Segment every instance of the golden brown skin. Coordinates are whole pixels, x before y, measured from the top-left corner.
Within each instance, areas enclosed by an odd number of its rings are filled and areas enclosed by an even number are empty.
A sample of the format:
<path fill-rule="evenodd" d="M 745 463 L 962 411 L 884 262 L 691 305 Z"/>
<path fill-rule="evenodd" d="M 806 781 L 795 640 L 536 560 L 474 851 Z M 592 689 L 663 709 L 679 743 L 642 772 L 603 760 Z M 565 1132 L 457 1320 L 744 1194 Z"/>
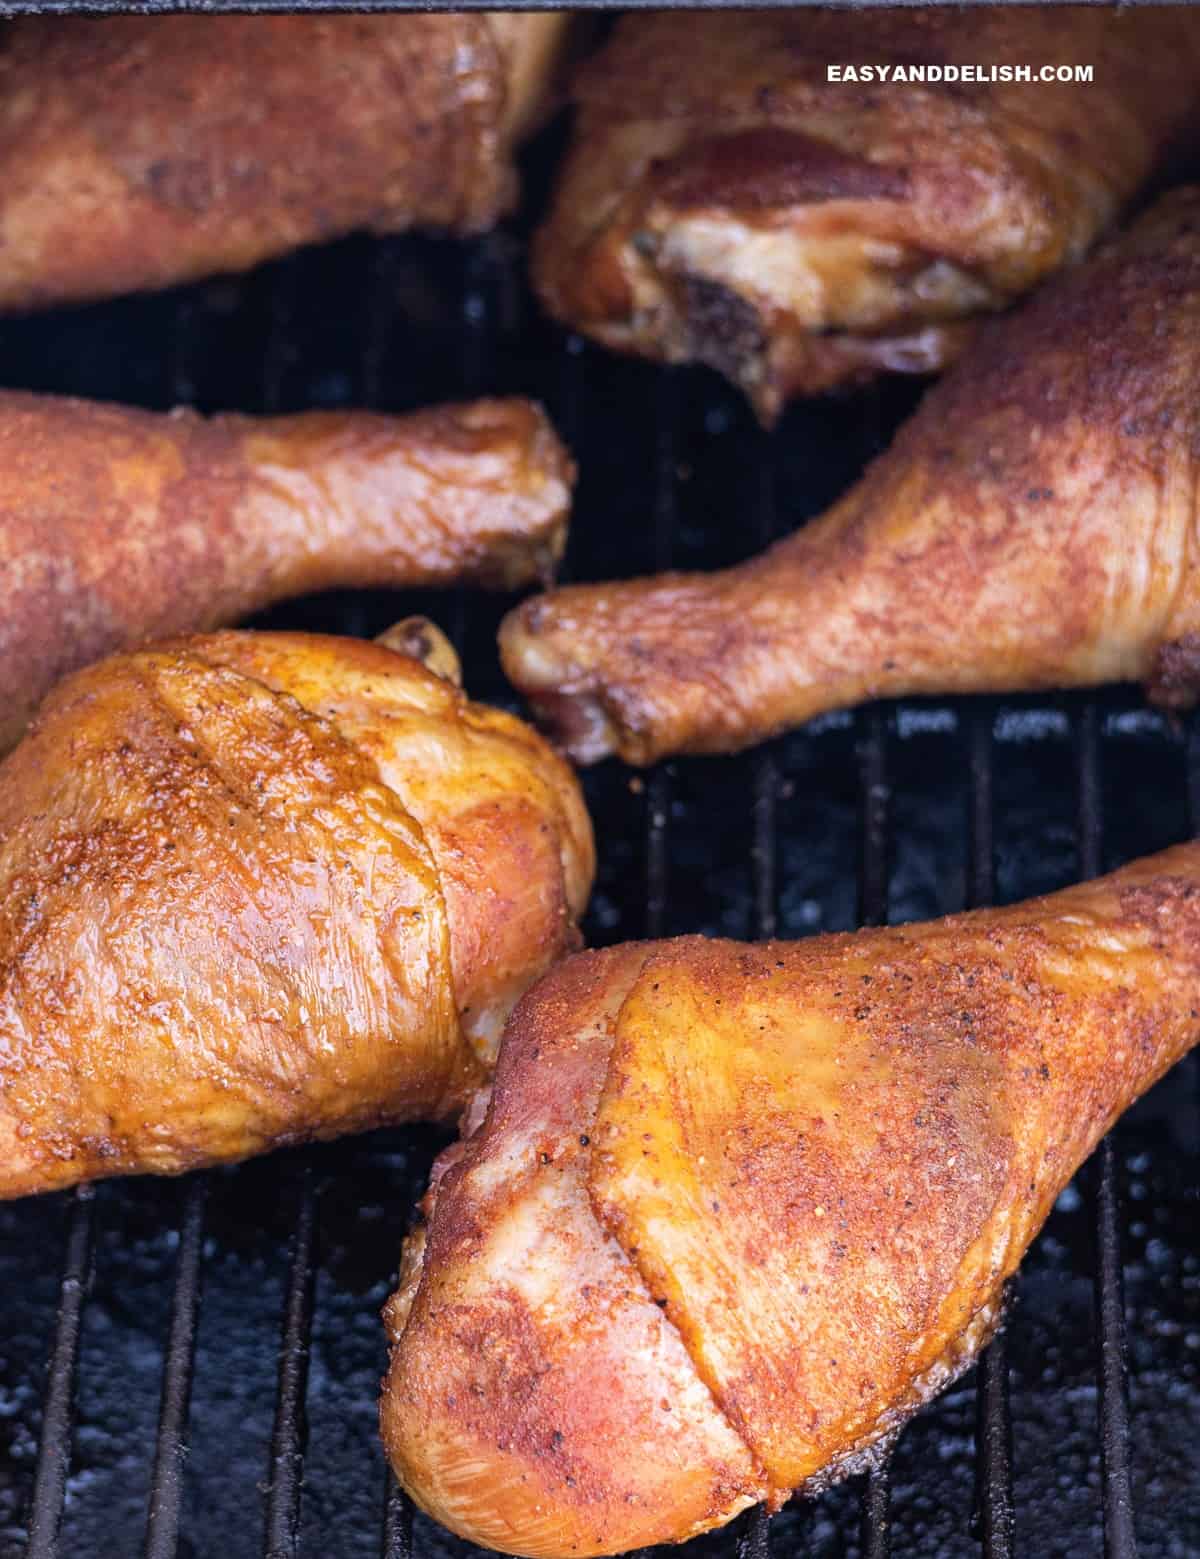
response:
<path fill-rule="evenodd" d="M 509 587 L 547 574 L 562 551 L 574 468 L 539 408 L 524 400 L 484 401 L 391 417 L 357 411 L 262 419 L 234 416 L 205 419 L 183 410 L 167 414 L 0 390 L 0 750 L 15 741 L 44 693 L 64 674 L 109 652 L 165 634 L 220 626 L 285 597 L 329 587 L 434 585 L 465 581 Z"/>
<path fill-rule="evenodd" d="M 552 314 L 611 346 L 668 361 L 701 360 L 723 371 L 748 394 L 763 420 L 771 423 L 789 397 L 890 372 L 929 372 L 955 357 L 968 338 L 964 320 L 1002 306 L 1086 251 L 1169 150 L 1200 122 L 1200 21 L 1185 10 L 991 6 L 638 14 L 622 20 L 608 45 L 580 76 L 576 136 L 536 250 L 535 279 Z M 826 79 L 831 65 L 976 65 L 1095 63 L 1092 83 L 845 83 Z"/>
<path fill-rule="evenodd" d="M 510 715 L 477 705 L 417 661 L 378 645 L 322 636 L 230 632 L 175 640 L 109 659 L 66 680 L 47 700 L 24 742 L 0 766 L 0 1196 L 10 1197 L 126 1172 L 171 1173 L 394 1121 L 449 1116 L 488 1073 L 504 1018 L 526 985 L 579 940 L 576 925 L 590 889 L 594 845 L 575 777 L 538 736 Z"/>
<path fill-rule="evenodd" d="M 773 1505 L 869 1464 L 908 1417 L 970 1363 L 998 1320 L 1002 1288 L 1069 1178 L 1117 1116 L 1200 1038 L 1200 843 L 1191 843 L 1051 897 L 920 925 L 757 946 L 696 938 L 628 945 L 567 960 L 529 993 L 509 1022 L 485 1119 L 441 1164 L 386 1317 L 394 1348 L 381 1406 L 383 1434 L 394 1470 L 418 1505 L 467 1539 L 538 1559 L 575 1559 L 688 1538 L 762 1499 Z"/>
<path fill-rule="evenodd" d="M 21 20 L 7 28 L 0 57 L 0 309 L 23 309 L 166 286 L 209 274 L 245 269 L 296 247 L 361 229 L 387 234 L 415 226 L 473 233 L 493 223 L 511 204 L 516 191 L 512 146 L 542 111 L 567 22 L 561 15 L 477 15 L 116 17 Z"/>
<path fill-rule="evenodd" d="M 626 583 L 567 588 L 527 602 L 507 618 L 500 634 L 505 668 L 579 761 L 613 752 L 640 764 L 671 752 L 733 751 L 827 710 L 881 696 L 1093 685 L 1116 679 L 1146 679 L 1155 700 L 1173 707 L 1194 703 L 1200 679 L 1200 187 L 1173 192 L 1085 265 L 1051 282 L 1020 311 L 983 329 L 972 352 L 931 391 L 891 446 L 851 491 L 820 518 L 744 565 L 709 575 L 670 574 Z"/>

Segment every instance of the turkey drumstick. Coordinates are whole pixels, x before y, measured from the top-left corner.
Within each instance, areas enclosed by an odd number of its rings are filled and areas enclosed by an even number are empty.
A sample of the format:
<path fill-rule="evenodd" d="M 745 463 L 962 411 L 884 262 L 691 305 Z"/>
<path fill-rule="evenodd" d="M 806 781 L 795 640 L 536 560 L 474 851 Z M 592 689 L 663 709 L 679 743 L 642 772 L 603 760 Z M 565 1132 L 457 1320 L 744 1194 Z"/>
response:
<path fill-rule="evenodd" d="M 0 310 L 27 308 L 165 286 L 216 272 L 241 270 L 296 247 L 364 228 L 385 234 L 416 226 L 471 233 L 492 224 L 512 203 L 516 187 L 511 151 L 543 110 L 569 17 L 478 13 L 416 16 L 251 16 L 48 18 L 18 20 L 6 28 L 0 55 Z"/>
<path fill-rule="evenodd" d="M 172 1172 L 245 1157 L 276 1145 L 402 1120 L 450 1116 L 488 1072 L 507 1012 L 528 984 L 574 945 L 594 866 L 590 826 L 574 776 L 538 736 L 509 715 L 474 704 L 418 660 L 376 644 L 317 636 L 230 632 L 169 642 L 109 659 L 69 678 L 47 699 L 27 737 L 0 767 L 0 1196 L 14 1196 L 123 1172 Z M 403 639 L 435 664 L 453 664 L 435 629 L 408 624 Z"/>
<path fill-rule="evenodd" d="M 261 419 L 228 415 L 205 420 L 184 410 L 169 414 L 0 390 L 0 748 L 12 745 L 43 694 L 65 673 L 116 649 L 166 634 L 221 626 L 287 596 L 330 587 L 436 585 L 463 580 L 511 586 L 546 574 L 562 550 L 574 469 L 538 407 L 522 400 L 486 401 L 391 417 L 356 411 Z"/>
<path fill-rule="evenodd" d="M 613 752 L 640 764 L 671 752 L 736 750 L 827 710 L 880 696 L 1084 686 L 1124 678 L 1145 679 L 1156 702 L 1190 705 L 1200 688 L 1200 559 L 1197 554 L 1200 411 L 1200 187 L 1165 196 L 1132 228 L 1079 268 L 1052 281 L 1016 314 L 983 327 L 971 353 L 931 390 L 888 450 L 847 494 L 820 518 L 744 565 L 709 575 L 670 574 L 626 583 L 567 588 L 529 601 L 505 619 L 501 646 L 507 671 L 582 762 Z"/>
<path fill-rule="evenodd" d="M 611 346 L 670 361 L 703 360 L 734 379 L 769 423 L 788 398 L 888 371 L 925 372 L 942 367 L 970 340 L 966 319 L 1002 306 L 1085 253 L 1169 150 L 1200 124 L 1200 27 L 1196 16 L 1166 8 L 1046 7 L 815 9 L 630 15 L 579 78 L 576 130 L 549 219 L 537 238 L 534 279 L 553 314 Z M 920 69 L 979 65 L 1014 67 L 1093 66 L 1090 82 L 914 80 Z M 829 69 L 865 67 L 912 74 L 889 80 L 829 80 Z"/>
<path fill-rule="evenodd" d="M 466 1539 L 537 1559 L 576 1559 L 686 1539 L 765 1499 L 771 1506 L 873 1464 L 903 1422 L 968 1366 L 998 1323 L 1003 1286 L 1074 1171 L 1117 1117 L 1200 1037 L 1200 844 L 1191 843 L 1054 896 L 920 925 L 757 945 L 689 938 L 586 953 L 559 965 L 517 1007 L 503 1042 L 490 1105 L 480 1127 L 442 1158 L 426 1206 L 428 1225 L 411 1237 L 386 1319 L 394 1345 L 381 1408 L 384 1439 L 398 1477 L 421 1507 Z"/>

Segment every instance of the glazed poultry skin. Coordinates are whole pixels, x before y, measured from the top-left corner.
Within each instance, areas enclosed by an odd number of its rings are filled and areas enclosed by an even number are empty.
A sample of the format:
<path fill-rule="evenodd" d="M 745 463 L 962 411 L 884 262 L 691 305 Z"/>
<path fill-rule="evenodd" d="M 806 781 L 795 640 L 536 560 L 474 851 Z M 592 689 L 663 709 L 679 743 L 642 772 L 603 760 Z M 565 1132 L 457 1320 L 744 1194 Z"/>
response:
<path fill-rule="evenodd" d="M 26 309 L 168 286 L 213 273 L 243 270 L 296 247 L 363 229 L 386 234 L 416 226 L 472 234 L 494 223 L 516 198 L 513 145 L 541 117 L 569 19 L 562 15 L 463 14 L 399 16 L 251 16 L 52 18 L 17 20 L 7 29 L 0 55 L 0 309 Z"/>
<path fill-rule="evenodd" d="M 13 745 L 43 695 L 62 675 L 111 651 L 170 634 L 222 626 L 281 599 L 333 586 L 437 586 L 459 581 L 509 587 L 547 576 L 562 550 L 574 470 L 539 407 L 518 398 L 441 407 L 397 417 L 356 411 L 264 418 L 157 413 L 79 400 L 0 391 L 0 749 Z"/>
<path fill-rule="evenodd" d="M 105 660 L 60 684 L 0 773 L 0 1197 L 12 1197 L 121 1173 L 171 1173 L 396 1121 L 450 1117 L 488 1072 L 506 1015 L 527 984 L 579 941 L 576 926 L 591 884 L 594 845 L 576 779 L 540 738 L 512 716 L 475 704 L 415 659 L 377 644 L 321 636 L 229 632 L 175 640 Z M 415 642 L 440 637 L 428 626 Z"/>
<path fill-rule="evenodd" d="M 535 256 L 535 282 L 551 314 L 612 347 L 666 361 L 706 361 L 737 383 L 769 424 L 789 398 L 887 373 L 939 370 L 965 347 L 970 318 L 1003 306 L 1085 252 L 1200 115 L 1200 28 L 1194 15 L 1166 8 L 991 6 L 981 8 L 801 9 L 727 13 L 641 13 L 626 17 L 578 80 L 576 131 Z M 979 65 L 1095 64 L 1090 83 L 829 82 L 828 66 Z"/>
<path fill-rule="evenodd" d="M 1145 680 L 1152 699 L 1171 708 L 1192 705 L 1200 688 L 1197 447 L 1200 439 L 1200 186 L 1173 191 L 1082 266 L 1052 281 L 1018 311 L 983 328 L 971 352 L 927 396 L 888 449 L 829 511 L 759 556 L 731 570 L 566 588 L 528 601 L 506 618 L 500 640 L 506 670 L 578 762 L 612 753 L 641 764 L 673 752 L 734 751 L 826 711 L 882 696 L 1088 686 L 1121 679 Z"/>
<path fill-rule="evenodd" d="M 537 1559 L 578 1559 L 680 1540 L 724 1523 L 752 1502 L 780 1503 L 873 1463 L 909 1416 L 969 1365 L 998 1323 L 1003 1288 L 1063 1187 L 1111 1123 L 1200 1037 L 1200 845 L 1193 842 L 1053 896 L 920 925 L 757 945 L 692 938 L 623 946 L 568 959 L 529 992 L 510 1020 L 483 1123 L 441 1161 L 385 1316 L 393 1347 L 381 1408 L 383 1437 L 396 1474 L 423 1510 L 466 1539 Z"/>

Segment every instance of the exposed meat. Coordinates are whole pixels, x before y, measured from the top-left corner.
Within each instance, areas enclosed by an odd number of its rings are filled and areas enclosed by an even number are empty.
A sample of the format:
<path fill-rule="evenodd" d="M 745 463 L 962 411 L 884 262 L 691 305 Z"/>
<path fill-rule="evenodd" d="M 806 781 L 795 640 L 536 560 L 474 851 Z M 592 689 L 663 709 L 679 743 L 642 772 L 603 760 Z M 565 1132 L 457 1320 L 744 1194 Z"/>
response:
<path fill-rule="evenodd" d="M 614 347 L 669 361 L 703 360 L 734 379 L 770 423 L 788 398 L 889 372 L 929 373 L 963 350 L 971 317 L 1001 307 L 1063 264 L 1078 260 L 1178 140 L 1200 125 L 1200 24 L 1194 15 L 1166 8 L 941 7 L 631 14 L 579 79 L 577 127 L 550 217 L 539 237 L 534 274 L 545 302 L 560 319 Z M 829 81 L 828 66 L 976 66 L 1095 65 L 1090 83 Z"/>
<path fill-rule="evenodd" d="M 1125 678 L 1147 680 L 1153 698 L 1177 708 L 1194 702 L 1200 687 L 1200 187 L 1175 190 L 1081 267 L 1050 282 L 1018 312 L 982 328 L 972 352 L 932 389 L 890 448 L 829 512 L 750 562 L 712 575 L 671 574 L 624 583 L 570 587 L 529 601 L 505 619 L 501 643 L 506 669 L 579 761 L 613 752 L 641 764 L 670 752 L 735 750 L 824 711 L 880 696 L 1084 686 Z"/>

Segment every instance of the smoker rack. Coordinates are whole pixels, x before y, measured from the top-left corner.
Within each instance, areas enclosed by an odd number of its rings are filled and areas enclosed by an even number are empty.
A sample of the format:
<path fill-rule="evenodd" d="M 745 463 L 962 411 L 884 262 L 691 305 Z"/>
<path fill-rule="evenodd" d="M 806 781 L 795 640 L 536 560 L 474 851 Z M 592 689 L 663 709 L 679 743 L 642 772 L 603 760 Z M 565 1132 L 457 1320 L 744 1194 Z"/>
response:
<path fill-rule="evenodd" d="M 387 1559 L 462 1559 L 470 1550 L 415 1513 L 386 1473 L 373 1431 L 374 1385 L 385 1361 L 377 1308 L 390 1287 L 402 1231 L 440 1135 L 422 1129 L 387 1132 L 176 1182 L 124 1182 L 0 1207 L 0 1559 L 144 1553 L 146 1559 L 385 1555 Z M 392 409 L 495 390 L 538 393 L 579 458 L 582 474 L 567 572 L 603 578 L 662 566 L 713 566 L 748 553 L 825 505 L 884 440 L 918 395 L 906 384 L 793 409 L 773 438 L 758 432 L 737 396 L 704 370 L 665 371 L 607 356 L 541 321 L 526 291 L 520 228 L 466 246 L 420 239 L 350 240 L 229 281 L 0 325 L 4 382 L 144 402 L 262 410 L 357 402 Z M 767 937 L 919 917 L 1047 889 L 1186 836 L 1200 817 L 1199 729 L 1175 729 L 1127 689 L 1092 697 L 910 701 L 828 718 L 737 759 L 674 761 L 639 777 L 611 763 L 585 776 L 602 862 L 588 933 L 595 943 L 693 930 Z M 1011 1321 L 975 1372 L 906 1430 L 887 1466 L 768 1522 L 760 1511 L 693 1546 L 704 1559 L 1075 1556 L 1160 1559 L 1200 1553 L 1200 1264 L 1196 1066 L 1187 1061 L 1123 1122 L 1053 1216 L 1018 1283 Z M 270 624 L 372 634 L 411 610 L 425 610 L 452 632 L 473 694 L 513 705 L 494 657 L 494 630 L 505 603 L 469 595 L 328 594 L 266 614 Z M 1130 1416 L 1122 1254 L 1136 1316 L 1134 1417 Z"/>

